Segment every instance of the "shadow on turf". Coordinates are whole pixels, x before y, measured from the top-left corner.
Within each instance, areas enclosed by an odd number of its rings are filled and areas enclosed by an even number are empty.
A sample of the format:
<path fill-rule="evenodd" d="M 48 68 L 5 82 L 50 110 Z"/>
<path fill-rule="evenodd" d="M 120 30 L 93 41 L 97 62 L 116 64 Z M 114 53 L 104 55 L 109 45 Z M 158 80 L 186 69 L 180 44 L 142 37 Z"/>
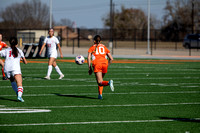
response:
<path fill-rule="evenodd" d="M 0 100 L 6 100 L 11 101 L 18 102 L 18 100 L 11 99 L 0 97 Z"/>
<path fill-rule="evenodd" d="M 171 120 L 177 121 L 188 122 L 195 122 L 200 123 L 200 120 L 189 118 L 180 118 L 166 117 L 159 117 L 160 119 Z"/>
<path fill-rule="evenodd" d="M 64 94 L 66 95 L 56 93 L 52 93 L 58 96 L 68 97 L 81 98 L 94 99 L 99 99 L 97 98 L 85 96 L 75 95 L 68 95 Z"/>

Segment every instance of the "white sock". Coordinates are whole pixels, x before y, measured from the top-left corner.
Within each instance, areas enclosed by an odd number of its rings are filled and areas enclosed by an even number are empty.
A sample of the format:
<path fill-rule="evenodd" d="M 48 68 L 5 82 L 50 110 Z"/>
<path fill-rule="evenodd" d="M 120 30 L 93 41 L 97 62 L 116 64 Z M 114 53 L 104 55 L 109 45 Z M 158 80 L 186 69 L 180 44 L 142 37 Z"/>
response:
<path fill-rule="evenodd" d="M 59 68 L 60 67 L 56 66 L 55 69 L 59 75 L 63 75 L 63 74 Z"/>
<path fill-rule="evenodd" d="M 11 82 L 11 85 L 16 94 L 18 94 L 18 88 L 16 82 L 14 81 L 15 82 Z"/>
<path fill-rule="evenodd" d="M 18 88 L 18 97 L 22 97 L 23 92 L 23 88 L 24 87 L 20 86 Z"/>
<path fill-rule="evenodd" d="M 52 71 L 52 65 L 49 65 L 48 68 L 47 76 L 51 77 L 50 76 Z"/>

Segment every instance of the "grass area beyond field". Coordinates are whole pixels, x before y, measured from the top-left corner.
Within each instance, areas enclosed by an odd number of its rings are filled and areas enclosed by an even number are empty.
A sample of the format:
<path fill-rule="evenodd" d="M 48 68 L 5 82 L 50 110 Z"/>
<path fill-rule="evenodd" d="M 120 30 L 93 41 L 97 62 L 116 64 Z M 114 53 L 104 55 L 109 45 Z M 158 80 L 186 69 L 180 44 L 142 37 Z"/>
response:
<path fill-rule="evenodd" d="M 115 92 L 111 92 L 110 87 L 104 87 L 103 96 L 103 100 L 99 100 L 97 86 L 94 74 L 90 76 L 88 74 L 87 64 L 79 65 L 75 64 L 71 59 L 58 59 L 58 65 L 65 76 L 62 80 L 58 80 L 59 76 L 53 68 L 51 80 L 44 80 L 43 77 L 46 76 L 47 68 L 47 59 L 28 60 L 29 64 L 25 65 L 21 64 L 23 76 L 23 82 L 24 92 L 23 97 L 25 101 L 24 103 L 17 102 L 17 97 L 12 89 L 9 81 L 0 80 L 0 133 L 8 132 L 11 133 L 15 132 L 19 133 L 24 132 L 32 133 L 39 132 L 70 132 L 87 132 L 94 133 L 102 132 L 115 133 L 130 132 L 153 133 L 157 132 L 176 133 L 200 133 L 200 60 L 161 60 L 139 59 L 117 59 L 109 68 L 104 80 L 114 79 Z"/>

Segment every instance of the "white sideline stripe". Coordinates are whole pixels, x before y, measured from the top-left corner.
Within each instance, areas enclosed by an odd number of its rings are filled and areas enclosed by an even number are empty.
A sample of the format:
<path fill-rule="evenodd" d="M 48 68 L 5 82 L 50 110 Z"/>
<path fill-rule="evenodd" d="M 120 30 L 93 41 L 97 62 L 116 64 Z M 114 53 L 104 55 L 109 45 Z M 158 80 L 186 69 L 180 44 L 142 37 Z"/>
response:
<path fill-rule="evenodd" d="M 154 75 L 199 75 L 199 73 L 177 73 L 179 74 L 175 73 L 148 73 L 150 72 L 142 73 L 135 73 L 131 71 L 125 71 L 127 72 L 131 72 L 127 74 L 132 75 L 143 75 L 147 74 Z M 47 73 L 43 74 L 32 74 L 28 73 L 26 74 L 23 70 L 23 75 L 28 76 L 41 76 L 39 75 L 43 76 Z M 66 75 L 87 75 L 84 73 L 74 74 L 67 73 L 64 75 L 68 76 Z M 113 73 L 112 75 L 119 75 L 124 74 L 124 70 L 123 73 L 120 73 L 119 70 L 116 70 L 117 73 Z M 45 70 L 36 70 L 36 72 L 40 72 L 39 71 L 43 72 Z M 53 75 L 59 75 L 57 74 L 50 74 Z M 27 72 L 31 72 L 29 71 L 27 70 Z M 112 72 L 116 72 L 114 71 L 112 70 Z M 75 71 L 74 69 L 73 72 Z M 33 71 L 32 69 L 31 71 Z"/>
<path fill-rule="evenodd" d="M 137 92 L 121 93 L 104 93 L 104 95 L 127 95 L 131 94 L 129 95 L 144 94 L 182 94 L 186 93 L 191 94 L 200 93 L 200 91 L 179 91 L 175 92 Z M 54 96 L 57 94 L 25 94 L 22 96 Z M 59 94 L 62 95 L 97 95 L 97 93 L 75 93 L 73 94 Z M 17 96 L 15 95 L 0 95 L 1 96 Z M 1 104 L 0 106 L 1 108 Z"/>
<path fill-rule="evenodd" d="M 52 85 L 48 86 L 22 86 L 25 88 L 39 88 L 37 87 L 44 88 L 49 88 L 58 87 L 62 87 L 73 86 L 71 87 L 78 86 L 98 86 L 96 85 Z M 11 88 L 11 86 L 0 86 L 0 88 Z"/>
<path fill-rule="evenodd" d="M 137 82 L 133 83 L 135 82 L 131 83 L 118 83 L 117 81 L 116 86 L 135 86 L 133 85 L 137 86 L 135 85 L 139 86 L 137 85 L 142 86 L 146 86 L 146 85 L 150 86 L 148 85 L 155 86 L 175 86 L 188 87 L 192 87 L 190 86 L 181 86 L 181 84 L 175 83 L 155 83 L 145 84 L 141 84 Z M 85 86 L 97 86 L 96 84 L 92 85 L 87 85 L 89 84 L 85 85 L 81 85 L 82 84 L 78 85 L 57 85 L 41 86 L 42 85 L 38 86 L 22 86 L 25 88 L 47 88 L 62 87 L 74 87 L 78 86 L 76 87 Z M 0 88 L 9 88 L 12 86 L 0 86 Z M 199 87 L 198 84 L 199 84 L 200 84 L 200 83 L 192 83 L 193 84 L 197 84 L 196 86 L 191 86 L 194 87 Z M 91 82 L 90 80 L 89 82 Z"/>
<path fill-rule="evenodd" d="M 74 122 L 58 123 L 39 123 L 23 124 L 1 124 L 0 126 L 3 127 L 7 127 L 22 126 L 37 126 L 52 125 L 76 125 L 91 124 L 105 124 L 120 123 L 140 123 L 155 122 L 166 122 L 175 121 L 173 120 L 135 120 L 133 121 L 102 121 L 86 122 Z"/>
<path fill-rule="evenodd" d="M 8 114 L 13 113 L 36 113 L 47 112 L 51 112 L 51 110 L 41 109 L 25 109 L 11 108 L 0 108 L 0 114 L 4 113 L 2 114 L 6 114 L 10 113 Z"/>
<path fill-rule="evenodd" d="M 117 105 L 86 105 L 70 106 L 49 106 L 33 107 L 25 107 L 28 108 L 55 108 L 53 109 L 60 108 L 92 108 L 96 107 L 94 108 L 99 107 L 135 107 L 150 106 L 168 106 L 183 105 L 200 105 L 200 102 L 197 102 L 193 103 L 169 103 L 153 104 L 133 104 Z M 22 107 L 15 107 L 16 109 L 20 108 L 19 109 Z"/>
<path fill-rule="evenodd" d="M 107 124 L 122 123 L 143 123 L 158 122 L 168 122 L 177 121 L 175 120 L 169 119 L 167 120 L 136 120 L 120 121 L 99 121 L 83 122 L 74 122 L 58 123 L 38 123 L 22 124 L 1 124 L 0 126 L 3 127 L 12 127 L 16 126 L 14 127 L 19 126 L 37 126 L 52 125 L 79 125 L 94 124 Z M 199 120 L 199 118 L 194 118 L 194 120 Z"/>

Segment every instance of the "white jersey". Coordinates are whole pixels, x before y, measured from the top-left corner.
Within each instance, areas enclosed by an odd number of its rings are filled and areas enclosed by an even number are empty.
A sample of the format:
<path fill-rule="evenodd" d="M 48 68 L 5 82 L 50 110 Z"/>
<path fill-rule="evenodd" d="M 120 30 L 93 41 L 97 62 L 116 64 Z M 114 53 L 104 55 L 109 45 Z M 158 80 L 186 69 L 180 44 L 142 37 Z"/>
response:
<path fill-rule="evenodd" d="M 18 48 L 17 47 L 19 54 L 18 52 L 18 57 L 13 57 L 12 52 L 12 48 L 8 47 L 10 48 L 8 48 L 4 50 L 0 51 L 0 55 L 1 57 L 5 57 L 4 71 L 6 72 L 13 71 L 20 71 L 21 73 L 20 62 L 20 58 L 23 58 L 24 57 L 24 53 Z"/>
<path fill-rule="evenodd" d="M 59 40 L 54 36 L 51 37 L 49 36 L 45 38 L 44 43 L 47 45 L 48 49 L 48 54 L 57 53 L 57 48 L 56 47 L 58 43 L 59 45 Z"/>

